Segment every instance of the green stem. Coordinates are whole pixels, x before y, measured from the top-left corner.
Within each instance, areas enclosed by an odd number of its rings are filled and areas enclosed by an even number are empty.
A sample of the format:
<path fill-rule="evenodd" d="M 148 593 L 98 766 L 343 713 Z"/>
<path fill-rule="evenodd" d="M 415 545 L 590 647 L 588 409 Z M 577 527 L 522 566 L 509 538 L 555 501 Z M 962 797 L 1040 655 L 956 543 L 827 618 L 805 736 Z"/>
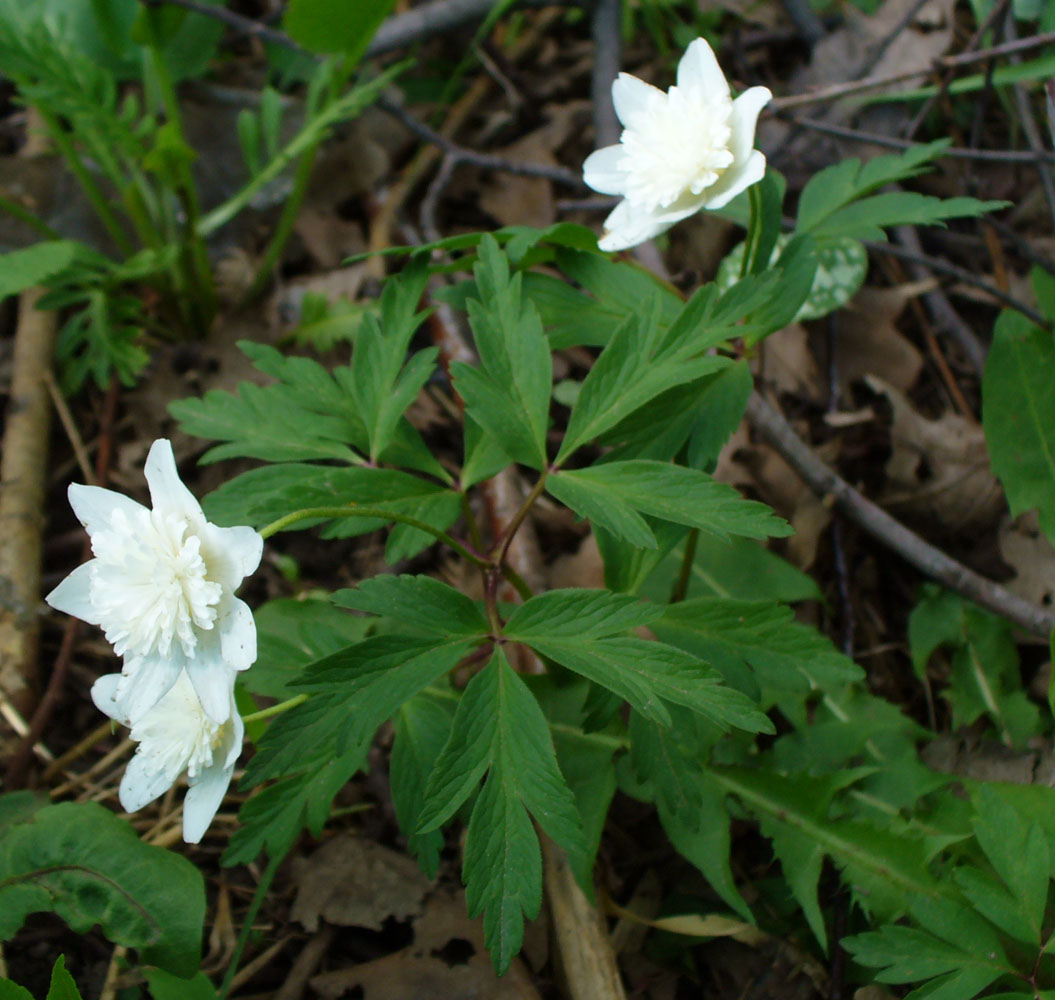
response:
<path fill-rule="evenodd" d="M 503 565 L 510 545 L 515 534 L 529 513 L 531 508 L 544 491 L 548 474 L 545 469 L 513 518 L 503 531 L 496 543 L 497 554 L 493 560 L 493 565 L 499 566 Z"/>
<path fill-rule="evenodd" d="M 36 105 L 37 110 L 48 131 L 50 139 L 64 158 L 100 220 L 113 240 L 122 253 L 129 257 L 133 252 L 133 247 L 110 207 L 104 194 L 82 161 L 73 144 L 55 117 L 40 105 Z"/>
<path fill-rule="evenodd" d="M 561 733 L 583 742 L 591 743 L 617 750 L 629 749 L 631 741 L 627 738 L 616 737 L 597 732 L 587 733 L 576 727 L 562 723 L 550 722 L 549 727 L 554 733 Z"/>
<path fill-rule="evenodd" d="M 247 724 L 268 719 L 281 714 L 303 703 L 308 700 L 308 694 L 299 694 L 282 702 L 242 717 L 243 724 Z"/>
<path fill-rule="evenodd" d="M 297 167 L 293 189 L 286 201 L 267 250 L 248 290 L 241 299 L 240 306 L 243 307 L 254 301 L 266 286 L 297 221 L 300 207 L 308 187 L 319 146 L 318 142 L 302 154 Z"/>
<path fill-rule="evenodd" d="M 763 221 L 762 212 L 763 208 L 761 188 L 760 184 L 754 184 L 748 189 L 749 195 L 750 215 L 744 255 L 741 267 L 741 278 L 748 276 L 754 272 L 763 229 Z"/>
<path fill-rule="evenodd" d="M 530 587 L 527 583 L 513 568 L 504 563 L 500 568 L 503 576 L 514 588 L 522 599 L 527 602 L 534 595 Z"/>
<path fill-rule="evenodd" d="M 0 210 L 6 213 L 31 228 L 46 239 L 51 240 L 63 240 L 62 236 L 43 221 L 21 206 L 16 201 L 0 195 Z"/>
<path fill-rule="evenodd" d="M 247 912 L 219 992 L 219 1000 L 226 1000 L 254 923 L 263 901 L 285 856 L 284 852 L 274 857 L 270 857 L 268 864 L 255 891 Z"/>
<path fill-rule="evenodd" d="M 336 506 L 308 508 L 293 512 L 282 517 L 261 529 L 260 533 L 265 539 L 300 521 L 311 519 L 330 519 L 342 517 L 358 517 L 371 518 L 402 523 L 431 535 L 451 548 L 464 558 L 478 566 L 489 567 L 491 563 L 446 533 L 425 522 L 413 517 L 382 508 L 363 507 L 352 504 L 344 506 Z"/>
<path fill-rule="evenodd" d="M 671 594 L 669 603 L 678 603 L 685 599 L 688 589 L 700 532 L 698 528 L 692 528 L 687 535 L 679 575 Z"/>

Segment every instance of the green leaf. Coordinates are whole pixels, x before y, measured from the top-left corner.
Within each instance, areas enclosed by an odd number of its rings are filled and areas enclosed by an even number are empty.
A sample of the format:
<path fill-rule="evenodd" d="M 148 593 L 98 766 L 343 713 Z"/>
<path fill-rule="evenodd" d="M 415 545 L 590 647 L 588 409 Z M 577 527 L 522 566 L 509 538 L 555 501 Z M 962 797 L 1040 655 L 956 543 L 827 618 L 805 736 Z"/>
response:
<path fill-rule="evenodd" d="M 325 756 L 344 754 L 349 747 L 366 744 L 381 724 L 394 715 L 403 702 L 442 677 L 473 649 L 478 641 L 458 636 L 443 641 L 431 636 L 419 637 L 393 634 L 374 636 L 309 665 L 292 687 L 316 693 L 305 702 L 282 714 L 272 723 L 247 768 L 244 780 L 248 785 L 306 769 Z"/>
<path fill-rule="evenodd" d="M 65 968 L 65 957 L 61 955 L 56 960 L 52 969 L 49 989 L 46 1000 L 83 1000 L 72 976 Z"/>
<path fill-rule="evenodd" d="M 362 467 L 346 468 L 296 463 L 286 463 L 252 470 L 230 480 L 204 498 L 202 504 L 208 518 L 220 525 L 250 524 L 261 527 L 294 510 L 317 506 L 338 507 L 345 505 L 375 508 L 415 518 L 444 532 L 461 514 L 461 502 L 458 494 L 440 485 L 399 470 Z M 401 524 L 393 527 L 386 550 L 386 558 L 393 561 L 419 552 L 436 542 L 432 534 Z M 350 513 L 348 517 L 320 519 L 327 522 L 322 537 L 352 537 L 378 530 L 389 521 L 386 517 L 363 517 Z M 286 530 L 305 530 L 320 522 L 303 519 Z"/>
<path fill-rule="evenodd" d="M 342 612 L 328 600 L 317 598 L 279 598 L 265 603 L 253 611 L 257 632 L 258 654 L 252 670 L 241 673 L 238 678 L 240 686 L 254 694 L 279 699 L 291 697 L 289 683 L 306 664 L 327 656 L 363 638 L 370 625 L 370 620 Z"/>
<path fill-rule="evenodd" d="M 816 236 L 831 239 L 845 238 L 886 241 L 885 228 L 900 225 L 942 225 L 946 219 L 978 216 L 1009 206 L 1006 201 L 983 201 L 968 197 L 957 197 L 946 199 L 910 192 L 890 192 L 874 195 L 846 206 L 830 215 L 813 230 Z"/>
<path fill-rule="evenodd" d="M 735 537 L 725 540 L 702 534 L 697 538 L 695 554 L 690 571 L 687 597 L 712 596 L 738 599 L 777 600 L 790 602 L 821 598 L 821 593 L 814 579 L 755 540 Z M 671 548 L 670 552 L 647 571 L 647 577 L 631 590 L 643 597 L 659 603 L 668 602 L 674 584 L 680 574 L 685 551 L 685 540 L 680 540 Z"/>
<path fill-rule="evenodd" d="M 39 242 L 27 248 L 0 255 L 0 300 L 20 292 L 30 287 L 42 284 L 49 278 L 70 265 L 79 251 L 79 244 L 65 239 Z"/>
<path fill-rule="evenodd" d="M 344 53 L 350 66 L 354 66 L 362 56 L 376 32 L 395 5 L 395 0 L 374 0 L 370 2 L 350 3 L 345 0 L 290 0 L 283 21 L 284 30 L 304 48 L 317 53 Z"/>
<path fill-rule="evenodd" d="M 460 701 L 449 742 L 441 754 L 427 786 L 419 831 L 423 833 L 439 826 L 465 801 L 486 771 L 488 776 L 473 808 L 468 827 L 464 866 L 469 917 L 484 913 L 485 938 L 497 972 L 504 973 L 523 941 L 523 919 L 538 916 L 542 891 L 541 852 L 531 818 L 578 863 L 581 872 L 586 843 L 574 798 L 559 770 L 546 719 L 533 695 L 512 668 L 500 646 L 489 664 L 470 681 Z"/>
<path fill-rule="evenodd" d="M 97 924 L 112 942 L 138 949 L 143 960 L 179 974 L 192 975 L 198 968 L 205 903 L 203 879 L 197 869 L 182 856 L 141 842 L 131 825 L 95 803 L 63 803 L 40 808 L 23 821 L 12 822 L 0 840 L 0 940 L 10 940 L 31 912 L 55 912 L 77 933 L 86 933 Z"/>
<path fill-rule="evenodd" d="M 534 596 L 523 604 L 515 607 L 504 629 L 506 637 L 515 637 L 518 641 L 529 642 L 533 638 L 574 638 L 591 639 L 614 635 L 648 625 L 662 615 L 663 608 L 649 605 L 630 596 L 599 590 L 577 589 L 558 589 Z"/>
<path fill-rule="evenodd" d="M 802 774 L 779 774 L 771 771 L 711 766 L 707 770 L 725 791 L 734 795 L 758 818 L 765 833 L 773 839 L 778 858 L 789 852 L 784 870 L 796 899 L 803 907 L 820 942 L 826 941 L 817 905 L 815 874 L 820 872 L 815 857 L 827 854 L 835 861 L 859 903 L 872 912 L 893 917 L 901 912 L 908 895 L 930 897 L 940 890 L 927 869 L 922 843 L 857 820 L 830 817 L 828 807 L 836 791 L 859 778 L 862 772 L 845 771 L 830 777 Z"/>
<path fill-rule="evenodd" d="M 800 195 L 796 228 L 800 232 L 811 231 L 838 209 L 890 183 L 910 178 L 922 172 L 928 163 L 941 156 L 952 140 L 943 139 L 933 143 L 915 146 L 902 153 L 874 157 L 863 165 L 859 159 L 848 159 L 815 174 L 807 184 Z"/>
<path fill-rule="evenodd" d="M 706 347 L 706 343 L 675 344 L 671 349 L 657 351 L 658 319 L 658 304 L 655 299 L 647 322 L 633 315 L 618 328 L 584 380 L 556 460 L 560 465 L 579 448 L 619 424 L 654 398 L 680 384 L 695 382 L 731 364 L 729 359 L 715 355 L 695 356 Z"/>
<path fill-rule="evenodd" d="M 432 577 L 403 575 L 380 575 L 361 581 L 356 588 L 337 591 L 331 599 L 339 606 L 393 618 L 403 626 L 440 636 L 485 636 L 490 628 L 486 618 L 475 602 L 463 593 Z"/>
<path fill-rule="evenodd" d="M 510 278 L 508 264 L 494 239 L 486 235 L 480 244 L 480 258 L 475 270 L 479 299 L 469 300 L 469 315 L 480 360 L 479 368 L 460 363 L 450 366 L 457 391 L 465 401 L 467 416 L 480 425 L 514 460 L 541 470 L 546 465 L 546 434 L 552 379 L 552 359 L 535 306 L 522 297 L 520 275 Z"/>
<path fill-rule="evenodd" d="M 639 514 L 645 514 L 690 527 L 724 538 L 731 535 L 759 538 L 787 535 L 791 529 L 765 505 L 744 499 L 733 487 L 715 480 L 701 471 L 667 463 L 645 460 L 630 460 L 595 465 L 588 468 L 551 474 L 546 481 L 546 490 L 584 517 L 642 547 L 655 547 L 654 537 Z"/>
<path fill-rule="evenodd" d="M 35 1000 L 30 991 L 8 979 L 4 978 L 0 980 L 0 1000 Z"/>
<path fill-rule="evenodd" d="M 689 652 L 718 669 L 730 685 L 757 697 L 760 690 L 763 709 L 778 704 L 796 725 L 806 725 L 805 706 L 795 706 L 794 694 L 804 699 L 814 690 L 830 691 L 864 679 L 864 673 L 852 660 L 837 651 L 829 639 L 814 629 L 794 621 L 791 610 L 783 605 L 760 601 L 741 601 L 707 597 L 679 602 L 666 608 L 662 619 L 651 627 L 660 638 Z"/>
<path fill-rule="evenodd" d="M 1014 517 L 1032 508 L 1038 508 L 1040 526 L 1050 541 L 1055 541 L 1055 399 L 1050 390 L 1055 374 L 1055 342 L 1050 331 L 1041 330 L 1015 311 L 1004 310 L 997 320 L 982 382 L 982 418 L 992 469 L 1003 485 Z"/>
<path fill-rule="evenodd" d="M 429 690 L 415 696 L 404 703 L 395 716 L 394 729 L 395 735 L 390 767 L 391 792 L 397 819 L 407 838 L 408 848 L 417 858 L 423 870 L 431 879 L 436 876 L 444 840 L 441 830 L 418 833 L 428 777 L 451 734 L 454 712 L 454 698 L 434 696 Z"/>
<path fill-rule="evenodd" d="M 628 702 L 645 717 L 662 725 L 670 725 L 671 721 L 665 702 L 681 704 L 706 717 L 723 730 L 733 726 L 751 731 L 772 732 L 771 724 L 752 700 L 720 683 L 717 673 L 689 654 L 660 642 L 644 640 L 635 636 L 594 638 L 566 634 L 562 635 L 527 635 L 522 640 L 537 652 L 611 691 Z M 520 636 L 510 632 L 507 624 L 506 637 L 520 641 Z"/>
<path fill-rule="evenodd" d="M 155 968 L 143 969 L 153 1000 L 216 1000 L 217 992 L 206 975 L 199 971 L 191 980 L 174 976 L 164 970 Z"/>
<path fill-rule="evenodd" d="M 273 858 L 286 854 L 306 825 L 314 837 L 320 834 L 329 814 L 330 806 L 335 795 L 364 764 L 368 747 L 359 744 L 340 756 L 330 755 L 318 761 L 305 773 L 285 778 L 255 794 L 239 810 L 239 825 L 233 834 L 222 857 L 222 865 L 229 866 L 252 863 L 263 849 Z"/>

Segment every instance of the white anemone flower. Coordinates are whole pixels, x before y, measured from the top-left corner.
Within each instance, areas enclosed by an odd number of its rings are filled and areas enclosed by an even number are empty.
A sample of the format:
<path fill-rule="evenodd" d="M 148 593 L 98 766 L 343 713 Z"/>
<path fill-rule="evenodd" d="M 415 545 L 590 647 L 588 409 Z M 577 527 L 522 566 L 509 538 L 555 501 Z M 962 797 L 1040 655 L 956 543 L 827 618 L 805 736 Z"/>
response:
<path fill-rule="evenodd" d="M 250 667 L 256 658 L 256 628 L 250 608 L 233 594 L 240 582 L 260 564 L 263 540 L 252 527 L 221 528 L 207 521 L 198 502 L 179 478 L 170 442 L 161 438 L 152 445 L 144 468 L 153 507 L 149 509 L 123 495 L 106 489 L 76 484 L 69 486 L 70 504 L 90 535 L 94 558 L 76 569 L 45 598 L 51 606 L 101 627 L 118 655 L 124 657 L 123 674 L 114 694 L 126 717 L 134 721 L 158 703 L 185 669 L 206 713 L 217 725 L 226 722 L 231 712 L 230 690 L 232 673 Z"/>
<path fill-rule="evenodd" d="M 226 695 L 228 703 L 227 720 L 219 725 L 205 713 L 186 671 L 180 671 L 176 680 L 159 702 L 133 721 L 129 719 L 117 697 L 123 678 L 120 674 L 104 675 L 97 680 L 91 690 L 93 700 L 99 709 L 123 725 L 131 727 L 130 738 L 139 744 L 121 780 L 119 794 L 121 805 L 127 812 L 134 812 L 163 795 L 185 771 L 189 786 L 183 804 L 183 837 L 187 843 L 198 843 L 214 817 L 228 788 L 244 737 L 244 724 L 233 704 L 233 673 L 229 673 Z"/>
<path fill-rule="evenodd" d="M 733 100 L 727 82 L 707 41 L 700 37 L 690 44 L 677 69 L 677 84 L 665 92 L 629 74 L 621 72 L 611 88 L 616 114 L 624 127 L 619 144 L 597 150 L 586 159 L 583 169 L 585 183 L 596 191 L 624 197 L 608 217 L 599 247 L 607 251 L 623 250 L 649 240 L 699 210 L 720 208 L 765 175 L 765 155 L 753 148 L 758 114 L 773 96 L 766 87 L 752 87 Z"/>

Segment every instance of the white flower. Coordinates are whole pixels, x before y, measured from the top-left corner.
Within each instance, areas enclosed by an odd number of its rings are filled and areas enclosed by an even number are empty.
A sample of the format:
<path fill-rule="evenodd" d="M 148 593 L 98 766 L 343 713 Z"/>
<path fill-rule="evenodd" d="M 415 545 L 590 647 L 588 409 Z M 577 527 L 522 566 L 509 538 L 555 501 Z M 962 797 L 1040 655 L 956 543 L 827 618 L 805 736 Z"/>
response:
<path fill-rule="evenodd" d="M 144 467 L 153 507 L 152 511 L 118 492 L 76 484 L 69 487 L 70 504 L 90 535 L 95 558 L 77 568 L 45 598 L 52 607 L 102 627 L 115 652 L 124 658 L 123 675 L 114 694 L 126 717 L 134 721 L 158 703 L 185 669 L 205 711 L 217 725 L 229 719 L 231 673 L 249 668 L 256 658 L 256 628 L 250 608 L 233 593 L 244 577 L 258 568 L 262 552 L 262 537 L 251 527 L 221 528 L 207 521 L 198 502 L 180 480 L 169 440 L 154 441 Z"/>
<path fill-rule="evenodd" d="M 99 709 L 123 725 L 131 726 L 130 738 L 139 744 L 120 782 L 119 797 L 123 809 L 134 812 L 156 799 L 172 786 L 182 773 L 186 771 L 189 787 L 183 805 L 183 837 L 189 843 L 198 843 L 215 815 L 228 788 L 236 760 L 240 753 L 244 734 L 243 722 L 233 705 L 233 673 L 228 672 L 227 697 L 227 720 L 219 725 L 205 713 L 185 670 L 181 671 L 176 680 L 159 702 L 136 719 L 130 720 L 117 697 L 123 678 L 120 674 L 104 675 L 97 680 L 91 690 L 93 700 Z"/>
<path fill-rule="evenodd" d="M 620 73 L 612 88 L 615 111 L 624 128 L 619 144 L 597 150 L 586 159 L 583 168 L 585 183 L 596 191 L 625 197 L 605 220 L 606 232 L 598 244 L 605 251 L 626 249 L 652 238 L 701 209 L 718 209 L 765 175 L 765 155 L 753 148 L 758 113 L 773 95 L 766 87 L 753 87 L 733 100 L 727 82 L 707 41 L 699 37 L 690 44 L 677 69 L 677 84 L 666 93 L 627 73 Z"/>

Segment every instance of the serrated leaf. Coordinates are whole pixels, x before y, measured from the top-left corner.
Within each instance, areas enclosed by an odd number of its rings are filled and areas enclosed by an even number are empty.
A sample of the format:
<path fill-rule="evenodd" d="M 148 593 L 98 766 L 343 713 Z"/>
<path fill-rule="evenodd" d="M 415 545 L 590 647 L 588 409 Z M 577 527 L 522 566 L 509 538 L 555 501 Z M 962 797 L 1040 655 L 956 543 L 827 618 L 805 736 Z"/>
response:
<path fill-rule="evenodd" d="M 1005 309 L 997 319 L 982 381 L 982 420 L 992 468 L 1004 487 L 1012 514 L 1016 516 L 1036 507 L 1040 525 L 1049 540 L 1055 541 L 1055 399 L 1050 390 L 1055 374 L 1055 342 L 1050 331 L 1043 331 L 1017 312 Z"/>
<path fill-rule="evenodd" d="M 485 636 L 490 628 L 487 619 L 474 601 L 459 591 L 432 577 L 403 575 L 381 575 L 361 581 L 357 588 L 339 590 L 332 595 L 333 602 L 339 606 L 393 618 L 410 628 L 441 636 Z"/>
<path fill-rule="evenodd" d="M 391 792 L 397 819 L 407 839 L 408 848 L 417 858 L 424 872 L 432 879 L 436 876 L 444 840 L 442 833 L 438 830 L 422 833 L 417 832 L 428 777 L 450 736 L 455 709 L 453 699 L 435 697 L 428 692 L 423 692 L 405 702 L 396 714 L 394 722 L 394 740 L 390 768 Z"/>
<path fill-rule="evenodd" d="M 812 230 L 841 207 L 890 183 L 907 179 L 921 173 L 926 164 L 940 156 L 951 140 L 944 139 L 932 143 L 913 147 L 900 154 L 891 154 L 875 157 L 864 164 L 858 159 L 848 159 L 822 170 L 811 178 L 800 195 L 796 227 L 797 231 L 804 232 Z"/>
<path fill-rule="evenodd" d="M 137 949 L 142 959 L 179 974 L 192 975 L 198 968 L 205 907 L 204 883 L 198 870 L 180 855 L 143 843 L 130 825 L 96 803 L 68 803 L 46 806 L 32 813 L 26 821 L 11 823 L 0 840 L 0 940 L 9 940 L 32 912 L 55 912 L 77 933 L 86 933 L 97 924 L 112 942 Z"/>
<path fill-rule="evenodd" d="M 615 332 L 585 378 L 555 462 L 560 465 L 580 447 L 619 424 L 651 400 L 674 386 L 697 381 L 731 364 L 729 359 L 716 355 L 698 356 L 707 345 L 699 336 L 690 339 L 676 333 L 673 344 L 657 344 L 660 306 L 655 298 L 644 319 L 639 315 L 629 317 Z M 713 299 L 700 297 L 699 301 L 708 303 Z M 689 324 L 689 331 L 694 332 L 696 324 Z"/>
<path fill-rule="evenodd" d="M 888 192 L 874 195 L 846 206 L 831 214 L 811 231 L 819 238 L 832 239 L 845 238 L 882 241 L 886 239 L 885 229 L 897 225 L 942 225 L 946 219 L 978 216 L 1007 207 L 1009 203 L 1004 201 L 983 201 L 968 197 L 957 197 L 944 199 L 912 192 Z"/>
<path fill-rule="evenodd" d="M 523 919 L 536 917 L 541 904 L 541 852 L 531 818 L 575 860 L 580 873 L 587 846 L 574 799 L 558 767 L 548 725 L 535 697 L 512 669 L 500 646 L 489 664 L 469 682 L 459 704 L 451 736 L 427 785 L 419 832 L 437 828 L 463 803 L 486 771 L 488 776 L 473 808 L 468 827 L 463 875 L 470 917 L 484 913 L 485 937 L 497 972 L 505 972 L 523 940 Z"/>
<path fill-rule="evenodd" d="M 900 912 L 908 895 L 928 897 L 940 890 L 927 868 L 922 843 L 855 820 L 833 818 L 828 815 L 828 805 L 836 790 L 860 778 L 861 772 L 846 771 L 830 777 L 782 774 L 768 771 L 710 765 L 707 770 L 724 790 L 737 796 L 768 830 L 782 830 L 796 857 L 801 860 L 795 845 L 813 845 L 831 857 L 856 895 L 872 912 L 892 916 Z M 811 908 L 816 889 L 800 883 L 800 905 Z"/>
<path fill-rule="evenodd" d="M 65 968 L 65 957 L 61 954 L 56 960 L 52 968 L 50 983 L 46 1000 L 83 1000 L 72 976 Z"/>
<path fill-rule="evenodd" d="M 786 535 L 792 529 L 763 504 L 746 500 L 731 486 L 717 481 L 702 471 L 666 463 L 646 460 L 629 460 L 591 466 L 583 469 L 553 473 L 546 480 L 547 491 L 570 506 L 573 510 L 637 545 L 650 548 L 651 533 L 638 515 L 644 514 L 690 527 L 724 538 L 733 535 L 757 538 Z"/>
<path fill-rule="evenodd" d="M 662 725 L 670 725 L 670 714 L 664 702 L 680 704 L 702 715 L 723 730 L 733 726 L 751 731 L 772 732 L 771 724 L 752 700 L 720 683 L 717 673 L 696 658 L 671 646 L 630 636 L 601 638 L 531 635 L 523 641 L 537 652 L 617 694 L 644 716 Z M 520 640 L 507 627 L 507 638 Z"/>
<path fill-rule="evenodd" d="M 479 246 L 480 258 L 475 270 L 479 298 L 468 301 L 470 321 L 480 359 L 478 368 L 461 363 L 451 365 L 456 389 L 465 401 L 467 417 L 476 421 L 514 460 L 541 470 L 547 464 L 545 441 L 552 381 L 552 361 L 542 325 L 534 306 L 522 296 L 520 275 L 510 278 L 508 264 L 494 239 L 486 234 Z"/>
<path fill-rule="evenodd" d="M 79 251 L 80 245 L 70 240 L 52 240 L 39 242 L 29 247 L 0 255 L 0 301 L 35 285 L 39 285 L 71 264 Z"/>
<path fill-rule="evenodd" d="M 222 858 L 222 865 L 227 866 L 252 863 L 264 849 L 272 859 L 286 854 L 305 826 L 316 836 L 321 832 L 329 813 L 330 806 L 335 795 L 364 764 L 368 747 L 360 744 L 341 756 L 329 756 L 319 761 L 307 773 L 285 778 L 256 793 L 239 810 L 239 826 L 232 835 Z"/>
<path fill-rule="evenodd" d="M 791 707 L 789 695 L 804 696 L 817 689 L 828 691 L 862 680 L 864 672 L 847 657 L 837 651 L 829 639 L 814 629 L 794 621 L 791 609 L 779 604 L 757 601 L 738 601 L 720 598 L 697 598 L 668 606 L 661 620 L 652 626 L 655 633 L 666 641 L 690 652 L 718 669 L 730 684 L 749 693 L 756 690 L 755 677 L 762 694 L 762 707 L 767 709 L 778 703 L 787 715 Z M 797 725 L 806 725 L 805 717 L 792 710 L 790 716 Z"/>
<path fill-rule="evenodd" d="M 208 518 L 220 525 L 250 524 L 261 527 L 294 510 L 310 507 L 368 507 L 416 518 L 442 531 L 450 527 L 461 511 L 459 495 L 441 485 L 396 469 L 346 468 L 296 463 L 285 463 L 252 470 L 237 476 L 203 498 L 202 504 Z M 346 517 L 298 521 L 287 530 L 302 530 L 327 521 L 323 537 L 353 537 L 379 529 L 389 521 L 388 517 L 361 517 L 351 513 Z M 416 554 L 435 542 L 434 536 L 400 523 L 393 528 L 389 541 L 400 540 L 400 555 Z M 386 548 L 386 557 L 392 557 L 392 551 Z"/>
<path fill-rule="evenodd" d="M 553 590 L 533 597 L 521 605 L 515 607 L 504 628 L 507 637 L 515 637 L 518 641 L 529 642 L 534 637 L 545 639 L 561 637 L 588 639 L 610 636 L 648 625 L 663 614 L 663 608 L 647 604 L 633 597 L 608 591 L 573 588 Z"/>
<path fill-rule="evenodd" d="M 1010 898 L 1016 902 L 1027 929 L 1033 933 L 1019 937 L 1023 941 L 1039 944 L 1047 899 L 1049 859 L 1047 841 L 1041 828 L 1035 824 L 1028 824 L 1008 803 L 989 787 L 981 785 L 972 797 L 977 812 L 974 824 L 975 834 L 988 859 L 1010 892 Z"/>
<path fill-rule="evenodd" d="M 327 756 L 344 754 L 350 747 L 368 743 L 379 726 L 393 715 L 403 702 L 447 673 L 476 645 L 476 640 L 457 637 L 444 641 L 431 636 L 376 635 L 309 665 L 292 687 L 314 693 L 312 697 L 279 716 L 267 730 L 247 768 L 244 780 L 247 785 L 306 770 Z"/>
<path fill-rule="evenodd" d="M 327 656 L 363 638 L 370 625 L 369 620 L 348 614 L 334 607 L 329 600 L 314 598 L 280 598 L 267 602 L 254 610 L 258 655 L 251 671 L 242 672 L 238 678 L 239 686 L 254 694 L 280 699 L 288 698 L 291 694 L 288 684 L 306 664 Z"/>

